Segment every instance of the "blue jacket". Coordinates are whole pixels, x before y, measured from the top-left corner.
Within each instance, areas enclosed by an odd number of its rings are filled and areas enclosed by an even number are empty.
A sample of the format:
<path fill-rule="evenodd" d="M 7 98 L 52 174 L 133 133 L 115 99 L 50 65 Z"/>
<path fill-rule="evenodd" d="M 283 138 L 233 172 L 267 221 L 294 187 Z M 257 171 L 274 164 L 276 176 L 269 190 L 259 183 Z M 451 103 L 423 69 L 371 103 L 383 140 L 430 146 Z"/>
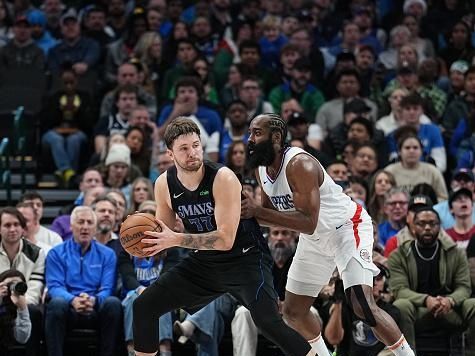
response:
<path fill-rule="evenodd" d="M 82 36 L 75 44 L 71 46 L 62 41 L 49 50 L 48 61 L 48 66 L 51 71 L 56 73 L 60 72 L 63 65 L 67 62 L 74 64 L 76 63 L 83 62 L 88 65 L 89 69 L 93 69 L 100 59 L 100 48 L 98 43 L 94 40 L 83 37 Z"/>
<path fill-rule="evenodd" d="M 84 255 L 81 255 L 81 246 L 75 242 L 73 238 L 55 247 L 48 252 L 46 263 L 46 283 L 49 295 L 53 298 L 63 298 L 69 303 L 77 296 L 83 292 L 95 297 L 98 304 L 100 305 L 104 299 L 112 295 L 115 287 L 116 279 L 116 271 L 117 259 L 114 251 L 108 247 L 102 245 L 95 240 L 91 241 L 90 247 Z"/>

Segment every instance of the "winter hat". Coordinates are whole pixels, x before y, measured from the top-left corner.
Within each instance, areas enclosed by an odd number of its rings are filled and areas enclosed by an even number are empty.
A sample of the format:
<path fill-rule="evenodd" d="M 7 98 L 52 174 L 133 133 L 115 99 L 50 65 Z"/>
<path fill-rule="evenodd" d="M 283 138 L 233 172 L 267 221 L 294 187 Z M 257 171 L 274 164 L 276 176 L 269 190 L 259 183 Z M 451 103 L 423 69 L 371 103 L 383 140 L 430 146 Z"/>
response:
<path fill-rule="evenodd" d="M 425 15 L 427 11 L 427 5 L 425 0 L 405 0 L 403 7 L 403 12 L 406 13 L 407 13 L 409 7 L 413 4 L 419 4 L 422 6 L 423 10 L 423 14 Z"/>
<path fill-rule="evenodd" d="M 113 144 L 110 148 L 105 161 L 105 165 L 107 166 L 114 163 L 123 163 L 130 167 L 131 164 L 131 156 L 130 158 L 131 153 L 130 148 L 125 144 Z"/>

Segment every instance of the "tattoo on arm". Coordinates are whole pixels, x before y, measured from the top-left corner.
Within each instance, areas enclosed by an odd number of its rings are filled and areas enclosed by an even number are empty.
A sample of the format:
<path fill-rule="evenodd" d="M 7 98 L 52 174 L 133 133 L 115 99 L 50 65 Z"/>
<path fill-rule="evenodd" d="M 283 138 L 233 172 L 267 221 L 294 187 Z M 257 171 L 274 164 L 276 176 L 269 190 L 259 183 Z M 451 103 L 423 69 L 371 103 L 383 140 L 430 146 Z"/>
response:
<path fill-rule="evenodd" d="M 181 246 L 182 247 L 193 249 L 210 250 L 216 250 L 215 242 L 220 238 L 216 234 L 216 232 L 208 232 L 210 233 L 196 234 L 184 234 Z"/>

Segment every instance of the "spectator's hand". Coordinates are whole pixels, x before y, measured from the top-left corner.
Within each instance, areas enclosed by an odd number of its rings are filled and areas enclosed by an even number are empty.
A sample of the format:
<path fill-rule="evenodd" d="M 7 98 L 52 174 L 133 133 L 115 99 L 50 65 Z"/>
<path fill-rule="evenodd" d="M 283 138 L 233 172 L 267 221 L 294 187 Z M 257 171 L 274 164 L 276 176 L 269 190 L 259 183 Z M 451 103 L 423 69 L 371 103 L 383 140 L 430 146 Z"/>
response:
<path fill-rule="evenodd" d="M 74 64 L 72 67 L 76 74 L 81 75 L 83 75 L 88 70 L 88 66 L 87 64 L 83 62 L 81 62 Z"/>
<path fill-rule="evenodd" d="M 8 295 L 8 286 L 6 284 L 0 283 L 0 298 Z"/>
<path fill-rule="evenodd" d="M 27 303 L 25 295 L 18 295 L 14 293 L 12 293 L 10 297 L 11 301 L 16 305 L 18 309 L 23 310 L 27 309 Z"/>
<path fill-rule="evenodd" d="M 246 191 L 242 190 L 241 209 L 241 218 L 244 219 L 248 219 L 254 217 L 256 213 L 256 209 L 258 208 L 258 205 L 256 204 L 254 199 L 251 194 Z"/>
<path fill-rule="evenodd" d="M 152 131 L 151 137 L 153 142 L 158 142 L 160 138 L 159 130 L 156 124 L 157 123 L 155 123 L 151 121 L 147 121 L 146 124 Z"/>
<path fill-rule="evenodd" d="M 448 297 L 438 296 L 436 298 L 440 303 L 438 308 L 433 312 L 434 316 L 434 317 L 443 316 L 450 312 L 452 308 L 452 304 Z"/>
<path fill-rule="evenodd" d="M 86 301 L 85 297 L 81 296 L 77 296 L 72 300 L 71 304 L 73 308 L 76 312 L 81 314 L 86 312 L 86 308 L 85 301 Z"/>
<path fill-rule="evenodd" d="M 428 310 L 432 313 L 434 313 L 440 305 L 440 302 L 436 297 L 428 296 L 425 303 Z"/>

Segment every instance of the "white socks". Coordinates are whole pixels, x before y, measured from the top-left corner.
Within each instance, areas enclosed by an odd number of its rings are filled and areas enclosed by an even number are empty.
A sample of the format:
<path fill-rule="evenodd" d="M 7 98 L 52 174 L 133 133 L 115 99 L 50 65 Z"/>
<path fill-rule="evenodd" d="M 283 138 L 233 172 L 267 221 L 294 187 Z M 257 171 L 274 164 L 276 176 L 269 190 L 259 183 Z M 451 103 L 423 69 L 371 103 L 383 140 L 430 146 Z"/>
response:
<path fill-rule="evenodd" d="M 312 351 L 316 352 L 316 355 L 321 356 L 326 356 L 331 355 L 331 354 L 328 350 L 323 339 L 323 338 L 320 333 L 315 339 L 311 340 L 308 341 L 312 348 Z"/>
<path fill-rule="evenodd" d="M 392 351 L 394 355 L 399 356 L 415 356 L 415 354 L 408 343 L 407 342 L 403 334 L 400 338 L 394 345 L 388 346 L 388 350 Z"/>

